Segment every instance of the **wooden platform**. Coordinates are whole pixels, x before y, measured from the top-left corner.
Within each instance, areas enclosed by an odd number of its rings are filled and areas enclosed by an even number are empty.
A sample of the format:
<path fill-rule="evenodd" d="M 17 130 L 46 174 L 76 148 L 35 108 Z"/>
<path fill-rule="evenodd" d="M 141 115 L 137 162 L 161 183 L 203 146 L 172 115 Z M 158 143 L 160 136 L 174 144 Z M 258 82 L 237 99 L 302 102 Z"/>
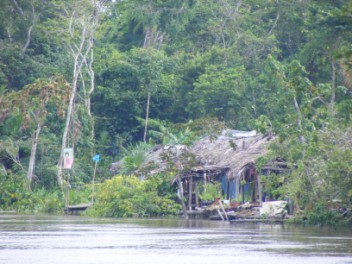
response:
<path fill-rule="evenodd" d="M 284 220 L 282 219 L 272 219 L 268 218 L 270 219 L 234 219 L 229 221 L 232 223 L 257 223 L 274 224 L 283 224 L 284 222 Z"/>
<path fill-rule="evenodd" d="M 90 208 L 91 204 L 82 204 L 80 205 L 70 205 L 65 207 L 64 210 L 65 214 L 78 214 L 80 212 L 85 211 L 89 206 Z"/>

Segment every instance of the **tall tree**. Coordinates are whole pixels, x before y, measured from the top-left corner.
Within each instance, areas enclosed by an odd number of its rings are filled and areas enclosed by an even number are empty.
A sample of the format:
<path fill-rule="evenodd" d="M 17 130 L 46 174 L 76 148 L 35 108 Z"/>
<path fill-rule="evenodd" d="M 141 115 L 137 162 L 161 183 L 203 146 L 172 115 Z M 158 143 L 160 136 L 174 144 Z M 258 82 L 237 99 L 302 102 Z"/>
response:
<path fill-rule="evenodd" d="M 74 121 L 73 121 L 75 105 L 78 93 L 81 95 L 87 108 L 88 115 L 91 116 L 90 103 L 90 98 L 95 88 L 93 64 L 93 57 L 94 35 L 99 22 L 99 17 L 102 11 L 104 1 L 87 1 L 83 0 L 72 3 L 65 3 L 62 7 L 65 15 L 64 19 L 67 23 L 67 29 L 66 33 L 67 41 L 67 45 L 73 59 L 72 86 L 71 95 L 68 107 L 62 141 L 62 149 L 58 163 L 58 179 L 61 184 L 62 180 L 62 170 L 64 153 L 64 149 L 69 145 L 74 146 L 75 143 L 73 137 L 69 138 L 69 131 L 73 129 Z M 90 88 L 86 90 L 85 81 L 85 74 L 87 73 L 90 80 Z M 81 90 L 78 89 L 81 84 Z"/>
<path fill-rule="evenodd" d="M 317 1 L 311 0 L 309 12 L 307 15 L 307 41 L 301 50 L 299 55 L 301 60 L 308 70 L 311 80 L 315 83 L 330 83 L 329 115 L 335 115 L 335 105 L 337 96 L 338 76 L 338 58 L 345 55 L 343 51 L 346 44 L 351 42 L 352 38 L 351 29 L 351 25 L 352 21 L 350 17 L 350 3 L 343 1 Z"/>
<path fill-rule="evenodd" d="M 123 23 L 129 27 L 132 31 L 131 33 L 135 32 L 139 32 L 141 45 L 144 49 L 154 49 L 159 50 L 162 46 L 166 37 L 170 34 L 176 34 L 182 30 L 187 20 L 187 16 L 190 5 L 192 5 L 192 1 L 160 1 L 162 2 L 147 0 L 139 1 L 129 0 L 131 1 L 122 2 L 121 5 L 124 11 Z M 143 139 L 145 142 L 147 139 L 147 134 L 148 122 L 150 110 L 150 106 L 152 91 L 150 90 L 151 86 L 144 83 L 144 87 L 147 88 L 147 98 L 145 116 L 145 125 Z M 150 75 L 149 79 L 153 79 L 154 77 Z"/>
<path fill-rule="evenodd" d="M 29 162 L 27 173 L 28 185 L 30 187 L 32 182 L 35 177 L 34 170 L 35 172 L 36 156 L 38 143 L 41 130 L 46 121 L 48 114 L 50 114 L 50 109 L 56 108 L 59 116 L 63 115 L 65 111 L 65 107 L 69 97 L 69 86 L 67 82 L 61 78 L 57 78 L 49 80 L 39 80 L 33 84 L 28 85 L 18 92 L 7 93 L 1 100 L 1 109 L 3 113 L 8 113 L 7 115 L 3 114 L 1 118 L 6 119 L 12 114 L 16 113 L 15 109 L 20 109 L 20 113 L 23 117 L 22 126 L 23 129 L 31 128 L 32 132 L 31 148 Z"/>

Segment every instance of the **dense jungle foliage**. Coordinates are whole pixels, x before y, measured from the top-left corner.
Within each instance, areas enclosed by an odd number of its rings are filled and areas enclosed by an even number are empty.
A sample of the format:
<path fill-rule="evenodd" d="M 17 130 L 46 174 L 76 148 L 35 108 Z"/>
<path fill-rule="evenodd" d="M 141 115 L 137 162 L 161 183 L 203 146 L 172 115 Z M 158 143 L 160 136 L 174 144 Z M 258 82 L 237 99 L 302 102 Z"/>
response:
<path fill-rule="evenodd" d="M 324 214 L 329 202 L 338 199 L 343 207 L 351 207 L 352 197 L 352 2 L 343 0 L 139 0 L 1 0 L 0 16 L 0 208 L 27 211 L 58 211 L 64 207 L 64 190 L 70 176 L 70 199 L 75 202 L 90 202 L 93 189 L 91 182 L 94 174 L 97 185 L 95 191 L 96 207 L 91 209 L 91 214 L 111 216 L 153 215 L 172 214 L 179 210 L 174 191 L 169 185 L 172 173 L 143 181 L 130 174 L 144 161 L 144 150 L 156 144 L 177 143 L 190 144 L 200 136 L 214 134 L 214 127 L 221 126 L 241 130 L 257 130 L 263 133 L 274 133 L 278 139 L 272 146 L 269 154 L 258 161 L 259 165 L 278 157 L 294 168 L 290 173 L 270 178 L 266 191 L 279 198 L 290 197 L 301 210 L 310 211 L 313 220 Z M 73 170 L 62 169 L 63 150 L 69 147 L 74 149 L 75 161 Z M 124 159 L 124 175 L 112 177 L 109 172 L 110 163 Z M 91 160 L 97 152 L 101 157 L 100 161 Z"/>

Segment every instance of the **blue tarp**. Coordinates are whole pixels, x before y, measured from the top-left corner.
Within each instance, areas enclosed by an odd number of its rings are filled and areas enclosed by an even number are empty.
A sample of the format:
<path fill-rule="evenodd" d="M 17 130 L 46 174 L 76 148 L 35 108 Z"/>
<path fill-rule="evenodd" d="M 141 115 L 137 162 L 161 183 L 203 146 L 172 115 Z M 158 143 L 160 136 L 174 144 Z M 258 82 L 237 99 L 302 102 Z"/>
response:
<path fill-rule="evenodd" d="M 226 198 L 227 196 L 229 200 L 234 199 L 237 197 L 236 182 L 235 180 L 230 180 L 229 182 L 226 175 L 223 175 L 222 178 L 222 192 Z"/>
<path fill-rule="evenodd" d="M 237 193 L 236 182 L 235 180 L 231 180 L 229 183 L 229 197 L 230 201 L 232 199 L 236 199 L 237 197 Z"/>

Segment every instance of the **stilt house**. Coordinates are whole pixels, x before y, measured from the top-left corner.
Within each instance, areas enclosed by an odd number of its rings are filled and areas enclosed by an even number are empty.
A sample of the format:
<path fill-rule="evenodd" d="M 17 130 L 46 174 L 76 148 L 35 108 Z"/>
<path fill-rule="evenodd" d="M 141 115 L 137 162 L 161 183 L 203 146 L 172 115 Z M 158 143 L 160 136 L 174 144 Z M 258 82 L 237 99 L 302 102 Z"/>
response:
<path fill-rule="evenodd" d="M 224 199 L 242 201 L 256 201 L 260 202 L 262 199 L 260 178 L 255 165 L 256 160 L 267 152 L 269 144 L 273 137 L 259 134 L 255 131 L 224 130 L 222 134 L 215 139 L 211 139 L 206 137 L 198 141 L 189 147 L 181 146 L 165 146 L 156 148 L 148 154 L 146 161 L 143 167 L 149 167 L 150 169 L 148 173 L 151 174 L 167 170 L 167 161 L 161 157 L 172 148 L 180 155 L 180 153 L 187 152 L 193 156 L 195 161 L 192 165 L 185 168 L 180 169 L 180 177 L 182 181 L 184 197 L 187 197 L 189 209 L 191 209 L 198 205 L 199 201 L 198 197 L 199 185 L 203 183 L 203 187 L 208 184 L 221 183 L 221 189 L 218 194 Z M 112 173 L 118 173 L 118 169 L 121 163 L 114 163 L 111 168 Z M 145 173 L 145 168 L 142 173 Z"/>

